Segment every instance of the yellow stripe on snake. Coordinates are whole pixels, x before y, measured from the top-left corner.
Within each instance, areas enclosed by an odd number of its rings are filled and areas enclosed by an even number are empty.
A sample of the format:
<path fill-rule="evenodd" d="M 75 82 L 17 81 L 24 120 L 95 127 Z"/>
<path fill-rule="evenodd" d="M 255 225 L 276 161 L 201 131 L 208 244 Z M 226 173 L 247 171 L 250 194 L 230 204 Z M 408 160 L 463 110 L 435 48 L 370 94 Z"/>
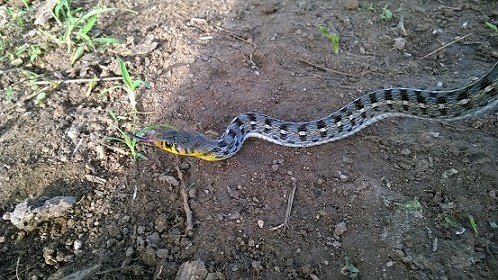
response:
<path fill-rule="evenodd" d="M 237 153 L 247 138 L 253 137 L 260 138 L 279 145 L 290 147 L 309 147 L 331 142 L 347 137 L 380 120 L 391 117 L 408 117 L 439 120 L 453 120 L 473 116 L 495 107 L 498 102 L 498 62 L 486 75 L 474 82 L 461 88 L 447 91 L 439 91 L 405 88 L 392 88 L 378 90 L 364 95 L 324 118 L 307 122 L 293 122 L 276 119 L 257 112 L 243 113 L 234 118 L 229 124 L 225 132 L 217 139 L 213 140 L 199 133 L 173 130 L 159 130 L 146 137 L 141 137 L 129 134 L 140 142 L 154 143 L 158 147 L 171 153 L 196 157 L 210 161 L 224 160 Z"/>

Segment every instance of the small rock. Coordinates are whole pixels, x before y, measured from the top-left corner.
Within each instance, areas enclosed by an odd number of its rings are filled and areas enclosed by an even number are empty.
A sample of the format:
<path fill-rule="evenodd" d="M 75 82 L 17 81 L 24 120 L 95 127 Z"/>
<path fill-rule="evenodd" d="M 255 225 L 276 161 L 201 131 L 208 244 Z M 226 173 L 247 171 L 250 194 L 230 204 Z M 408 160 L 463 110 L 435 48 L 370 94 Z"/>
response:
<path fill-rule="evenodd" d="M 163 259 L 163 260 L 167 258 L 169 253 L 170 252 L 166 249 L 158 249 L 156 252 L 156 254 L 159 259 Z"/>
<path fill-rule="evenodd" d="M 405 156 L 408 156 L 412 153 L 409 149 L 405 148 L 401 150 L 400 153 L 401 154 Z"/>
<path fill-rule="evenodd" d="M 398 249 L 393 251 L 401 258 L 406 256 L 405 255 L 405 254 L 402 250 Z"/>
<path fill-rule="evenodd" d="M 241 216 L 239 212 L 238 211 L 234 211 L 236 212 L 231 213 L 228 215 L 228 219 L 233 220 L 241 219 L 240 218 Z"/>
<path fill-rule="evenodd" d="M 137 236 L 136 239 L 136 244 L 139 246 L 145 246 L 145 241 L 141 236 Z"/>
<path fill-rule="evenodd" d="M 443 172 L 442 176 L 445 180 L 446 179 L 458 173 L 459 172 L 455 169 L 453 168 L 448 170 L 447 170 Z"/>
<path fill-rule="evenodd" d="M 3 218 L 9 218 L 12 224 L 13 224 L 18 228 L 29 232 L 36 228 L 40 223 L 64 216 L 69 209 L 77 202 L 74 196 L 56 196 L 45 201 L 43 205 L 38 207 L 28 206 L 28 201 L 26 200 L 16 206 L 13 212 L 7 213 L 3 215 Z"/>
<path fill-rule="evenodd" d="M 496 194 L 496 190 L 490 190 L 489 192 L 489 196 L 492 198 L 496 198 L 497 197 Z"/>
<path fill-rule="evenodd" d="M 57 264 L 57 261 L 55 257 L 54 256 L 55 250 L 49 247 L 44 247 L 43 250 L 43 256 L 46 264 L 53 266 Z"/>
<path fill-rule="evenodd" d="M 23 64 L 23 60 L 21 58 L 17 58 L 13 60 L 9 63 L 13 66 L 18 66 L 22 64 Z"/>
<path fill-rule="evenodd" d="M 143 226 L 139 226 L 137 229 L 137 234 L 141 235 L 142 234 L 145 232 L 145 227 Z"/>
<path fill-rule="evenodd" d="M 349 158 L 351 157 L 344 156 L 342 157 L 342 161 L 343 163 L 352 164 L 354 162 L 353 159 Z"/>
<path fill-rule="evenodd" d="M 157 246 L 161 242 L 161 238 L 158 232 L 154 232 L 146 238 L 148 244 L 154 245 Z"/>
<path fill-rule="evenodd" d="M 263 270 L 263 266 L 262 266 L 260 261 L 252 261 L 251 264 L 252 268 L 259 271 Z"/>
<path fill-rule="evenodd" d="M 131 246 L 127 248 L 125 252 L 125 256 L 127 257 L 131 257 L 134 251 L 133 247 Z"/>
<path fill-rule="evenodd" d="M 156 256 L 156 252 L 152 246 L 148 245 L 145 249 L 145 251 L 142 255 L 141 258 L 144 263 L 149 266 L 156 266 L 157 262 Z"/>
<path fill-rule="evenodd" d="M 347 228 L 345 222 L 341 222 L 335 226 L 334 235 L 340 236 L 344 234 L 347 230 Z"/>
<path fill-rule="evenodd" d="M 80 240 L 75 240 L 73 243 L 73 248 L 75 252 L 79 252 L 81 250 L 82 246 L 82 241 Z"/>
<path fill-rule="evenodd" d="M 394 264 L 394 262 L 392 261 L 390 261 L 386 263 L 387 268 L 388 267 L 392 267 Z"/>
<path fill-rule="evenodd" d="M 117 240 L 113 238 L 109 239 L 106 242 L 106 248 L 108 249 L 113 247 L 117 242 Z"/>
<path fill-rule="evenodd" d="M 196 188 L 192 187 L 193 188 L 189 188 L 188 193 L 189 198 L 195 198 L 196 196 Z"/>
<path fill-rule="evenodd" d="M 359 1 L 357 0 L 346 0 L 344 3 L 344 7 L 349 10 L 353 10 L 358 9 L 359 5 Z"/>
<path fill-rule="evenodd" d="M 165 217 L 163 216 L 159 216 L 155 221 L 155 229 L 161 233 L 162 232 L 167 229 L 167 222 Z"/>
<path fill-rule="evenodd" d="M 394 47 L 394 49 L 403 50 L 405 48 L 407 40 L 404 38 L 401 37 L 399 38 L 394 39 L 393 49 Z"/>
<path fill-rule="evenodd" d="M 181 265 L 178 271 L 175 279 L 178 280 L 204 279 L 208 273 L 208 272 L 203 261 L 189 261 L 191 262 L 186 262 Z M 232 266 L 232 270 L 233 272 L 233 268 Z"/>
<path fill-rule="evenodd" d="M 257 223 L 258 227 L 260 227 L 262 229 L 264 226 L 264 221 L 262 220 L 258 220 Z"/>
<path fill-rule="evenodd" d="M 271 167 L 272 171 L 274 172 L 278 171 L 279 167 L 279 165 L 277 164 L 273 164 Z"/>
<path fill-rule="evenodd" d="M 163 174 L 159 176 L 158 180 L 161 181 L 169 183 L 170 185 L 174 187 L 178 187 L 179 186 L 179 182 L 172 176 Z"/>

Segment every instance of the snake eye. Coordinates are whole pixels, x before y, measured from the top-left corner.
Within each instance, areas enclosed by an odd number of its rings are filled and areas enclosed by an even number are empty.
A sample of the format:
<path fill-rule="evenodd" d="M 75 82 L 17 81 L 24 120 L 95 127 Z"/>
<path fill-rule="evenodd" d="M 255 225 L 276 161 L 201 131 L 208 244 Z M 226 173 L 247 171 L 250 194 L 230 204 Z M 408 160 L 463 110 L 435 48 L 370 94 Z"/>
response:
<path fill-rule="evenodd" d="M 163 141 L 162 143 L 164 147 L 168 148 L 168 149 L 172 147 L 173 145 L 171 142 L 167 141 Z"/>

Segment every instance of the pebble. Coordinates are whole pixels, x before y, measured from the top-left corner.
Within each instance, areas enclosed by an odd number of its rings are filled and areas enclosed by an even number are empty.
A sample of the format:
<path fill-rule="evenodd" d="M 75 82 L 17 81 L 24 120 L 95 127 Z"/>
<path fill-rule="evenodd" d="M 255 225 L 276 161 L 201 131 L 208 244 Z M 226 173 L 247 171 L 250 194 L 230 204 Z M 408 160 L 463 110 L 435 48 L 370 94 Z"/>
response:
<path fill-rule="evenodd" d="M 109 239 L 106 242 L 106 248 L 108 249 L 113 247 L 117 242 L 117 240 L 113 238 Z"/>
<path fill-rule="evenodd" d="M 165 217 L 163 216 L 159 216 L 155 221 L 155 229 L 161 233 L 162 232 L 167 229 L 167 222 Z"/>
<path fill-rule="evenodd" d="M 359 8 L 359 1 L 357 0 L 346 0 L 344 3 L 344 7 L 349 10 L 354 10 Z"/>
<path fill-rule="evenodd" d="M 334 235 L 340 236 L 344 234 L 347 230 L 347 228 L 345 222 L 341 222 L 335 226 Z"/>
<path fill-rule="evenodd" d="M 342 157 L 342 161 L 343 163 L 352 164 L 354 162 L 352 158 L 345 156 Z"/>
<path fill-rule="evenodd" d="M 125 252 L 125 256 L 127 257 L 131 257 L 134 251 L 133 247 L 131 246 L 127 248 Z"/>
<path fill-rule="evenodd" d="M 156 252 L 152 246 L 148 245 L 145 249 L 145 251 L 142 255 L 141 258 L 144 263 L 149 266 L 156 266 L 157 262 L 156 256 Z"/>
<path fill-rule="evenodd" d="M 259 271 L 264 269 L 263 268 L 263 267 L 260 261 L 252 261 L 251 264 L 252 268 Z"/>
<path fill-rule="evenodd" d="M 196 198 L 196 188 L 193 187 L 188 190 L 188 194 L 189 198 Z"/>
<path fill-rule="evenodd" d="M 453 168 L 448 170 L 447 170 L 443 172 L 442 176 L 445 180 L 446 179 L 453 176 L 454 175 L 458 173 L 459 172 L 455 169 Z"/>
<path fill-rule="evenodd" d="M 172 186 L 174 187 L 178 187 L 180 183 L 172 176 L 163 174 L 159 176 L 158 180 L 160 181 L 164 181 L 168 183 Z"/>
<path fill-rule="evenodd" d="M 156 252 L 157 257 L 160 259 L 166 259 L 168 257 L 169 251 L 166 249 L 158 249 Z"/>
<path fill-rule="evenodd" d="M 75 240 L 73 243 L 73 248 L 75 252 L 79 252 L 81 250 L 82 246 L 82 241 L 80 240 Z"/>
<path fill-rule="evenodd" d="M 492 198 L 496 198 L 496 190 L 493 190 L 489 191 L 489 196 Z"/>
<path fill-rule="evenodd" d="M 279 165 L 277 164 L 273 164 L 271 167 L 272 171 L 274 172 L 278 171 L 279 167 Z"/>
<path fill-rule="evenodd" d="M 55 252 L 55 250 L 51 248 L 47 247 L 44 247 L 43 250 L 43 256 L 46 264 L 50 265 L 52 266 L 57 264 L 57 262 L 56 258 L 53 257 L 53 255 Z"/>
<path fill-rule="evenodd" d="M 145 231 L 145 227 L 143 226 L 139 226 L 137 229 L 137 234 L 141 234 L 140 235 L 144 233 Z"/>
<path fill-rule="evenodd" d="M 394 39 L 394 41 L 393 48 L 399 50 L 403 50 L 405 48 L 407 40 L 404 38 L 400 38 L 402 37 Z"/>
<path fill-rule="evenodd" d="M 405 156 L 408 156 L 412 153 L 411 150 L 410 150 L 406 148 L 405 148 L 401 150 L 400 153 L 401 154 Z"/>
<path fill-rule="evenodd" d="M 145 244 L 145 243 L 144 239 L 140 236 L 139 236 L 136 238 L 136 242 L 138 246 L 144 246 Z"/>
<path fill-rule="evenodd" d="M 238 211 L 234 211 L 236 212 L 231 213 L 228 215 L 228 219 L 233 220 L 241 219 L 240 218 L 241 216 L 239 212 Z"/>
<path fill-rule="evenodd" d="M 248 240 L 248 246 L 250 247 L 254 247 L 255 245 L 255 240 L 251 238 Z"/>
<path fill-rule="evenodd" d="M 262 229 L 264 226 L 264 221 L 262 220 L 258 220 L 257 223 L 258 227 L 260 227 Z"/>
<path fill-rule="evenodd" d="M 148 244 L 155 245 L 157 246 L 161 241 L 161 238 L 158 232 L 154 232 L 146 238 Z"/>
<path fill-rule="evenodd" d="M 387 268 L 388 267 L 392 267 L 394 264 L 394 262 L 392 261 L 390 261 L 386 263 Z"/>

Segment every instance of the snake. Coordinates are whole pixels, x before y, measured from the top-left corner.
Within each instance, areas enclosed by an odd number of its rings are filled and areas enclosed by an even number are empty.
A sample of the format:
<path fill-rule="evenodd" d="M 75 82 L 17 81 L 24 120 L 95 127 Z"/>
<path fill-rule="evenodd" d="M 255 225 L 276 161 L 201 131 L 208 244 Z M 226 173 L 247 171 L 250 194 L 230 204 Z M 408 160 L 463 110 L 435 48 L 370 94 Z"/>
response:
<path fill-rule="evenodd" d="M 343 139 L 356 133 L 368 126 L 380 120 L 393 117 L 407 117 L 440 121 L 460 119 L 477 115 L 494 108 L 498 103 L 498 62 L 490 71 L 480 78 L 473 82 L 460 88 L 449 90 L 428 90 L 413 88 L 386 88 L 366 93 L 338 110 L 325 117 L 316 120 L 296 122 L 277 119 L 258 112 L 250 112 L 239 114 L 228 125 L 224 133 L 216 139 L 211 139 L 201 133 L 171 129 L 151 130 L 148 135 L 140 136 L 129 133 L 127 134 L 139 142 L 152 143 L 161 149 L 174 154 L 194 157 L 209 161 L 216 161 L 228 159 L 237 153 L 241 148 L 245 140 L 252 137 L 259 138 L 285 147 L 307 147 L 319 145 Z"/>

